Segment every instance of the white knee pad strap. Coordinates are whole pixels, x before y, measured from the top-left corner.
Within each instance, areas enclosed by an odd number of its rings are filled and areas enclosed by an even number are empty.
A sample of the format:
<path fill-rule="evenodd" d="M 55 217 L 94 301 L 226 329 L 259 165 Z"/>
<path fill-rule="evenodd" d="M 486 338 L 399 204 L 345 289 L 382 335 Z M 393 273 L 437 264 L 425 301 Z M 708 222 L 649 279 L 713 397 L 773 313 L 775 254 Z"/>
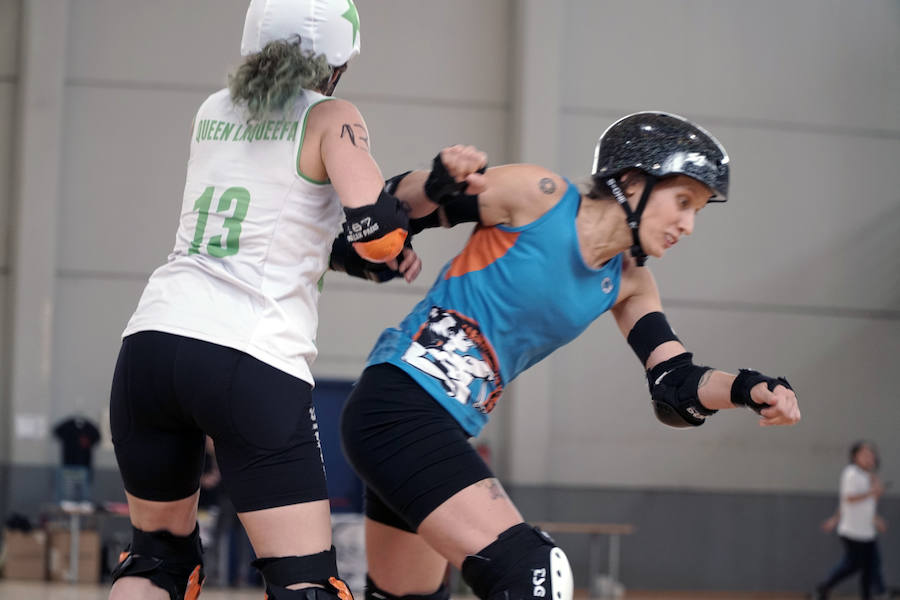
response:
<path fill-rule="evenodd" d="M 550 562 L 550 577 L 553 600 L 572 600 L 574 591 L 574 582 L 571 567 L 566 555 L 562 549 L 558 547 L 551 548 L 549 556 Z M 537 597 L 537 586 L 534 593 Z"/>

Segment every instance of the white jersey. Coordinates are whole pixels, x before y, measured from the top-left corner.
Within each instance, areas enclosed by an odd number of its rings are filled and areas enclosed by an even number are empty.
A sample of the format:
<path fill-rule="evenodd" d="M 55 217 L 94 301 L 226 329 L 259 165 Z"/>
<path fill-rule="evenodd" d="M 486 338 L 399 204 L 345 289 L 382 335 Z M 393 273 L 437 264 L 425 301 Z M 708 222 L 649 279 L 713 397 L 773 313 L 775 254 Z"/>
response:
<path fill-rule="evenodd" d="M 872 541 L 876 536 L 874 521 L 876 513 L 876 500 L 874 495 L 852 503 L 847 500 L 847 496 L 856 496 L 869 492 L 872 486 L 870 474 L 854 464 L 850 464 L 842 471 L 840 483 L 840 518 L 837 531 L 839 535 L 857 541 Z"/>
<path fill-rule="evenodd" d="M 338 234 L 343 217 L 340 203 L 330 183 L 311 180 L 299 172 L 298 159 L 304 136 L 309 108 L 328 98 L 307 90 L 283 116 L 248 124 L 243 111 L 234 106 L 227 89 L 210 96 L 199 108 L 194 124 L 181 215 L 174 248 L 167 262 L 153 273 L 122 336 L 145 330 L 165 331 L 234 348 L 312 384 L 310 367 L 316 356 L 317 305 L 321 278 L 327 269 L 332 241 Z"/>

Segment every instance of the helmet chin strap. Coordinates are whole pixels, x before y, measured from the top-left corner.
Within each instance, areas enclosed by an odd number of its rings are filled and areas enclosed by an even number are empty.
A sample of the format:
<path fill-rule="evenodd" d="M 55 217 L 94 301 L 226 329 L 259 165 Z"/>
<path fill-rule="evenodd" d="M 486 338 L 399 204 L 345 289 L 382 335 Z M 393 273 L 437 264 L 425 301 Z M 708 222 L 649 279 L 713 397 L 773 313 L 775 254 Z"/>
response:
<path fill-rule="evenodd" d="M 330 78 L 326 88 L 322 93 L 326 96 L 332 96 L 339 81 L 343 73 L 346 69 L 346 64 L 338 67 L 335 67 Z"/>
<path fill-rule="evenodd" d="M 604 182 L 626 214 L 626 220 L 631 230 L 633 238 L 633 244 L 630 249 L 631 254 L 636 260 L 637 266 L 644 266 L 648 256 L 644 251 L 640 243 L 639 234 L 640 219 L 650 194 L 658 179 L 651 175 L 645 175 L 645 187 L 636 209 L 632 210 L 628 203 L 627 198 L 620 186 L 620 182 L 614 177 L 607 178 Z"/>

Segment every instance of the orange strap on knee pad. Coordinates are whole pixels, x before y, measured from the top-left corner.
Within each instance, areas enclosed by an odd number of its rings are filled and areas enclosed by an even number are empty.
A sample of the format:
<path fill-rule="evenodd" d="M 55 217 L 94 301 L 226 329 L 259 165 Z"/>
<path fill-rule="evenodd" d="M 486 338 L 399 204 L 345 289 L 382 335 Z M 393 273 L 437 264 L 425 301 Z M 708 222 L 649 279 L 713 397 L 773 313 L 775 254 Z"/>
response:
<path fill-rule="evenodd" d="M 166 591 L 172 600 L 197 600 L 205 580 L 202 557 L 202 548 L 199 535 L 199 527 L 195 527 L 194 533 L 186 537 L 176 536 L 167 531 L 145 532 L 133 527 L 132 545 L 120 555 L 120 561 L 112 573 L 113 582 L 123 577 L 141 577 L 149 580 L 156 586 Z"/>
<path fill-rule="evenodd" d="M 254 561 L 253 566 L 259 570 L 266 582 L 266 598 L 270 600 L 354 600 L 348 586 L 338 577 L 335 550 L 333 546 L 330 550 L 311 555 L 261 558 Z M 318 585 L 323 587 L 309 587 L 296 590 L 287 587 L 302 583 Z"/>

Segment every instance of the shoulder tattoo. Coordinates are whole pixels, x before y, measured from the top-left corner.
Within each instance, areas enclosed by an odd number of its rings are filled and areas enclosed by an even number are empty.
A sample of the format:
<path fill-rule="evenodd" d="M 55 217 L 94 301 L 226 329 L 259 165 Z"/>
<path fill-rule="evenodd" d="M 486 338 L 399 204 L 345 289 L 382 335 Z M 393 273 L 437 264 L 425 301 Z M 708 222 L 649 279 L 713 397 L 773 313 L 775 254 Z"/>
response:
<path fill-rule="evenodd" d="M 557 187 L 555 182 L 550 178 L 545 177 L 545 178 L 540 179 L 539 184 L 540 189 L 543 193 L 548 195 L 552 194 L 556 191 Z"/>
<path fill-rule="evenodd" d="M 369 147 L 368 141 L 369 143 L 368 133 L 365 127 L 360 123 L 344 123 L 342 126 L 340 135 L 341 139 L 346 139 L 354 146 L 368 151 Z"/>

